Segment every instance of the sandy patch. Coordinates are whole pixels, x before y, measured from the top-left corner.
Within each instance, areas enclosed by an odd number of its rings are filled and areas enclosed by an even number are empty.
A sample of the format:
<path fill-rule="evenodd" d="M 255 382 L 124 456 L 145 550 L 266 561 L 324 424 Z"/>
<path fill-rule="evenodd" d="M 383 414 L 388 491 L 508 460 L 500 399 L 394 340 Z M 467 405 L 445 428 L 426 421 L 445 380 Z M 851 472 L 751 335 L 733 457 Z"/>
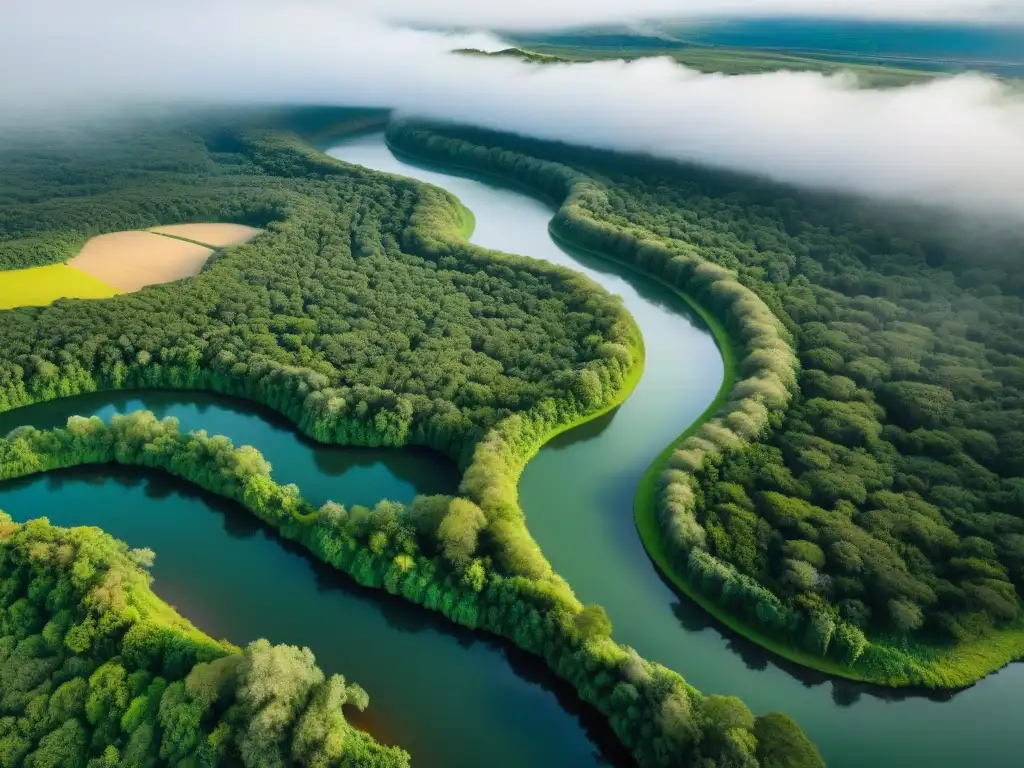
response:
<path fill-rule="evenodd" d="M 78 255 L 68 262 L 70 266 L 122 291 L 136 291 L 145 286 L 169 282 L 198 274 L 213 252 L 211 248 L 147 232 L 129 231 L 97 236 L 89 240 Z"/>
<path fill-rule="evenodd" d="M 245 243 L 257 236 L 262 230 L 244 225 L 217 223 L 201 223 L 197 224 L 181 224 L 156 227 L 148 231 L 183 238 L 217 248 L 221 248 Z"/>

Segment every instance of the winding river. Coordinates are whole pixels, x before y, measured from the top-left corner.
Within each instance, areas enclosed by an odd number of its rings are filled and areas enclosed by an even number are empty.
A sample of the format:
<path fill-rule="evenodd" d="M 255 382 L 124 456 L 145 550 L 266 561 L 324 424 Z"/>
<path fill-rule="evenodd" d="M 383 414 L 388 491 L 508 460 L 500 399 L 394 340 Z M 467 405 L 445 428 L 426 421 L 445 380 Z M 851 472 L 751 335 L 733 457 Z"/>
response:
<path fill-rule="evenodd" d="M 831 766 L 996 766 L 1016 764 L 1024 746 L 1017 707 L 1024 701 L 1024 665 L 1016 665 L 957 695 L 934 698 L 898 694 L 816 675 L 780 662 L 716 625 L 662 582 L 645 554 L 633 527 L 632 498 L 640 476 L 659 451 L 692 422 L 715 396 L 724 370 L 714 342 L 679 298 L 660 286 L 606 261 L 562 252 L 546 235 L 550 208 L 518 192 L 408 164 L 392 156 L 378 133 L 349 140 L 329 151 L 343 160 L 437 184 L 454 192 L 477 217 L 473 243 L 569 265 L 621 296 L 643 331 L 648 364 L 638 389 L 620 409 L 553 440 L 527 467 L 519 488 L 530 529 L 555 567 L 584 601 L 602 603 L 614 622 L 616 639 L 677 670 L 702 691 L 741 696 L 757 713 L 779 708 L 800 721 Z M 618 763 L 623 757 L 602 736 L 600 720 L 531 658 L 477 633 L 465 632 L 414 606 L 359 587 L 281 542 L 246 514 L 157 474 L 94 469 L 53 474 L 0 487 L 0 506 L 20 520 L 46 514 L 57 525 L 93 524 L 136 546 L 152 546 L 157 552 L 154 589 L 208 633 L 242 643 L 258 637 L 311 646 L 324 670 L 348 672 L 371 693 L 370 714 L 359 721 L 382 740 L 407 746 L 419 766 L 580 766 Z M 91 395 L 0 415 L 0 434 L 23 422 L 52 427 L 74 414 L 125 412 L 143 407 L 179 418 L 185 430 L 201 428 L 258 447 L 272 463 L 278 482 L 295 482 L 310 499 L 370 504 L 383 497 L 404 501 L 419 492 L 452 491 L 458 474 L 444 459 L 428 451 L 394 452 L 319 446 L 302 439 L 270 412 L 217 397 L 188 392 Z"/>

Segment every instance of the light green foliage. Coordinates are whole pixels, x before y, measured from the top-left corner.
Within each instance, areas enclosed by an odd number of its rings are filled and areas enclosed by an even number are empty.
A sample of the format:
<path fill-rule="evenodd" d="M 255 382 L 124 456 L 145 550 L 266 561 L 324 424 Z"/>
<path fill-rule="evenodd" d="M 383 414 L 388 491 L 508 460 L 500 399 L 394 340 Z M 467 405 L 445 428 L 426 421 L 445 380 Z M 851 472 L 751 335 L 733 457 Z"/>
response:
<path fill-rule="evenodd" d="M 647 662 L 611 641 L 611 622 L 601 606 L 579 606 L 563 582 L 554 577 L 535 579 L 496 570 L 489 557 L 451 558 L 457 544 L 461 556 L 472 550 L 462 527 L 475 532 L 487 521 L 479 508 L 468 500 L 437 497 L 417 500 L 408 507 L 383 501 L 374 511 L 331 504 L 315 509 L 290 487 L 277 485 L 249 449 L 236 449 L 228 440 L 200 432 L 181 436 L 173 419 L 157 420 L 152 413 L 139 412 L 92 424 L 89 430 L 22 430 L 0 443 L 0 480 L 28 472 L 24 465 L 6 466 L 2 459 L 16 443 L 19 455 L 33 456 L 32 466 L 51 468 L 113 461 L 162 469 L 245 505 L 251 512 L 362 583 L 383 587 L 471 627 L 484 627 L 539 655 L 576 686 L 584 697 L 607 712 L 617 733 L 638 751 L 641 764 L 669 765 L 681 755 L 717 759 L 752 743 L 747 737 L 728 733 L 734 725 L 717 723 L 732 709 L 712 705 L 700 715 L 702 698 L 671 671 Z M 107 736 L 92 739 L 95 747 L 114 742 L 135 765 L 149 753 L 166 760 L 227 760 L 234 754 L 247 765 L 287 765 L 290 759 L 308 760 L 310 765 L 328 765 L 341 748 L 346 760 L 381 760 L 380 765 L 404 765 L 404 752 L 379 748 L 368 737 L 346 726 L 330 703 L 339 700 L 363 709 L 368 701 L 364 691 L 337 679 L 325 680 L 308 651 L 256 642 L 239 655 L 212 644 L 200 654 L 134 607 L 131 591 L 117 594 L 101 591 L 103 605 L 123 606 L 117 621 L 91 615 L 92 627 L 107 626 L 122 634 L 120 661 L 101 664 L 91 675 L 86 690 L 68 687 L 60 692 L 61 711 L 71 713 L 87 708 Z M 85 582 L 107 584 L 104 558 L 97 554 L 66 565 L 71 574 L 89 572 Z M 136 562 L 149 557 L 117 544 L 127 574 L 140 574 L 139 589 L 149 589 Z M 757 589 L 752 581 L 734 572 L 725 588 L 745 590 Z M 644 720 L 658 724 L 658 742 L 645 738 Z M 495 527 L 529 534 L 512 520 L 497 520 Z M 727 734 L 702 740 L 701 733 Z M 120 577 L 117 585 L 135 584 Z"/>
<path fill-rule="evenodd" d="M 108 428 L 95 420 L 76 420 L 52 434 L 23 430 L 0 444 L 0 469 L 4 478 L 80 464 L 115 462 L 160 469 L 235 501 L 361 584 L 399 594 L 460 624 L 497 633 L 540 657 L 606 717 L 616 734 L 644 766 L 744 762 L 756 747 L 750 728 L 728 727 L 677 674 L 643 661 L 610 640 L 610 621 L 599 607 L 583 608 L 549 565 L 526 528 L 515 488 L 524 464 L 552 433 L 615 405 L 638 374 L 643 352 L 635 327 L 618 300 L 565 269 L 471 247 L 454 237 L 463 217 L 448 194 L 325 159 L 293 138 L 270 134 L 196 136 L 187 131 L 146 136 L 190 159 L 161 171 L 169 187 L 154 185 L 144 215 L 189 220 L 170 188 L 190 178 L 189 163 L 205 178 L 199 195 L 205 220 L 227 219 L 265 225 L 269 232 L 252 244 L 221 253 L 199 277 L 90 307 L 66 303 L 43 311 L 0 314 L 0 331 L 11 343 L 0 356 L 0 409 L 99 388 L 155 387 L 212 389 L 268 404 L 321 442 L 369 445 L 427 444 L 459 460 L 466 470 L 458 498 L 419 499 L 406 507 L 383 501 L 372 510 L 331 504 L 314 509 L 294 486 L 277 486 L 259 454 L 218 437 L 179 434 L 175 424 L 143 413 L 114 419 Z M 338 683 L 322 680 L 301 651 L 253 646 L 239 663 L 187 657 L 154 620 L 116 613 L 124 670 L 145 669 L 167 681 L 154 692 L 135 684 L 109 708 L 123 732 L 116 744 L 126 765 L 145 765 L 148 756 L 205 764 L 234 759 L 276 766 L 298 758 L 320 765 L 339 754 Z M 692 440 L 703 462 L 764 432 L 791 395 L 795 364 L 781 326 L 734 271 L 635 237 L 621 243 L 694 285 L 737 317 L 736 330 L 752 353 L 743 373 L 748 394 Z M 76 231 L 95 200 L 54 202 L 49 210 L 21 204 L 12 230 Z M 151 177 L 150 166 L 119 145 L 115 157 L 101 156 L 108 204 Z M 785 619 L 788 614 L 749 577 L 711 563 L 708 577 L 726 593 Z M 346 763 L 403 761 L 349 728 L 341 746 Z M 109 628 L 90 616 L 67 629 L 64 647 L 94 653 Z M 669 490 L 682 505 L 678 528 L 700 539 L 692 485 Z M 545 191 L 567 196 L 576 172 L 545 168 Z M 71 570 L 80 581 L 95 576 L 96 562 L 84 559 Z M 348 686 L 346 701 L 365 706 L 365 693 Z M 42 174 L 36 200 L 54 179 Z M 26 184 L 21 172 L 4 177 Z M 146 552 L 127 557 L 145 563 Z"/>
<path fill-rule="evenodd" d="M 739 347 L 738 377 L 727 406 L 671 455 L 656 494 L 661 534 L 677 571 L 748 626 L 800 650 L 860 662 L 854 672 L 882 682 L 962 685 L 973 678 L 929 673 L 930 653 L 893 654 L 883 675 L 844 622 L 872 634 L 928 648 L 979 642 L 1021 622 L 1024 575 L 1014 538 L 1024 535 L 1019 502 L 1024 483 L 1024 434 L 1016 427 L 1024 378 L 1024 279 L 1015 265 L 1024 248 L 1021 238 L 992 234 L 992 243 L 976 240 L 968 251 L 948 235 L 950 227 L 923 210 L 901 213 L 691 167 L 679 167 L 467 128 L 406 125 L 391 128 L 390 141 L 403 149 L 509 176 L 565 203 L 553 223 L 555 234 L 571 243 L 632 264 L 688 292 L 721 319 Z M 962 541 L 984 539 L 990 547 L 965 555 Z M 694 553 L 699 550 L 729 566 L 720 568 Z M 1019 650 L 994 654 L 1004 662 L 1021 654 Z M 737 503 L 731 487 L 742 487 L 746 503 Z M 826 619 L 837 624 L 827 644 Z M 992 671 L 986 660 L 973 675 Z"/>
<path fill-rule="evenodd" d="M 7 722 L 0 737 L 0 765 L 40 768 L 109 768 L 174 764 L 267 766 L 276 754 L 285 765 L 300 722 L 304 733 L 323 733 L 335 758 L 351 746 L 358 765 L 397 767 L 409 764 L 403 751 L 380 746 L 347 724 L 340 707 L 348 701 L 363 709 L 367 700 L 362 690 L 333 677 L 326 695 L 318 689 L 324 680 L 309 651 L 257 642 L 243 652 L 202 635 L 151 594 L 148 574 L 139 567 L 139 553 L 93 528 L 52 528 L 44 518 L 19 526 L 0 513 L 0 581 L 11 586 L 1 600 L 9 606 L 29 603 L 50 622 L 46 626 L 89 626 L 92 642 L 82 651 L 47 641 L 40 635 L 27 635 L 19 641 L 6 626 L 0 647 L 11 651 L 0 657 L 0 723 Z M 325 766 L 322 747 L 296 753 L 293 765 Z M 156 421 L 126 419 L 123 437 L 146 432 L 153 438 Z M 115 450 L 103 429 L 92 429 L 85 436 Z M 171 667 L 184 672 L 169 682 L 155 673 Z M 65 445 L 75 442 L 71 432 L 60 433 Z M 56 686 L 52 679 L 59 672 L 63 680 Z M 133 636 L 131 651 L 124 639 Z"/>
<path fill-rule="evenodd" d="M 588 605 L 580 613 L 575 616 L 574 621 L 577 630 L 583 638 L 588 639 L 600 637 L 609 637 L 612 632 L 612 624 L 604 609 L 598 605 Z"/>
<path fill-rule="evenodd" d="M 455 567 L 461 569 L 467 567 L 471 557 L 477 548 L 477 540 L 480 530 L 485 526 L 487 521 L 479 507 L 466 499 L 456 498 L 449 503 L 447 514 L 442 518 L 437 530 L 437 537 L 441 551 L 446 559 Z"/>

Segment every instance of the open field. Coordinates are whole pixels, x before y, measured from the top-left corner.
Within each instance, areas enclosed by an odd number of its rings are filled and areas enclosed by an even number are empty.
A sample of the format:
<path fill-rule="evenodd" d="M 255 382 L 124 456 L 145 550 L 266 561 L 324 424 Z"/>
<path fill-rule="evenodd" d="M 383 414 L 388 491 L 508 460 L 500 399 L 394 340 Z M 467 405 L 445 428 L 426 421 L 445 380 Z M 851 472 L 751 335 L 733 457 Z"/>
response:
<path fill-rule="evenodd" d="M 198 274 L 214 250 L 198 244 L 145 232 L 131 231 L 102 235 L 89 240 L 78 255 L 68 262 L 70 266 L 124 291 L 136 291 L 148 285 L 164 283 Z"/>
<path fill-rule="evenodd" d="M 197 275 L 216 248 L 228 247 L 249 241 L 263 230 L 239 224 L 182 224 L 157 227 L 149 232 L 133 231 L 105 234 L 89 239 L 79 253 L 67 263 L 5 272 L 0 283 L 0 309 L 10 309 L 21 306 L 43 306 L 62 298 L 108 298 L 123 292 L 137 291 L 146 286 L 168 282 Z"/>
<path fill-rule="evenodd" d="M 4 272 L 0 281 L 0 310 L 14 308 L 20 306 L 38 306 L 47 305 L 61 298 L 108 298 L 122 292 L 113 286 L 102 281 L 97 277 L 69 266 L 61 264 Z"/>
<path fill-rule="evenodd" d="M 216 248 L 228 247 L 245 243 L 257 236 L 262 231 L 257 228 L 244 225 L 225 223 L 200 223 L 196 224 L 182 224 L 163 226 L 151 228 L 150 232 L 205 245 Z"/>

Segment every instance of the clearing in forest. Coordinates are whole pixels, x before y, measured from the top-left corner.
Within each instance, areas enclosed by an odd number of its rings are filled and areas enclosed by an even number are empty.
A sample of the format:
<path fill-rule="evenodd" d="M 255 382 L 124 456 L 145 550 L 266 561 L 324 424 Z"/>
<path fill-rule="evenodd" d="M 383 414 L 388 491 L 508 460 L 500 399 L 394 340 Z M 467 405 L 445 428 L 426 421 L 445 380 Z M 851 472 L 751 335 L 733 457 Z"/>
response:
<path fill-rule="evenodd" d="M 61 298 L 106 298 L 125 292 L 137 291 L 148 285 L 165 283 L 197 275 L 215 250 L 247 242 L 259 234 L 261 230 L 237 224 L 182 224 L 155 228 L 151 231 L 128 231 L 99 235 L 88 240 L 79 253 L 66 263 L 0 273 L 0 309 L 47 305 Z"/>
<path fill-rule="evenodd" d="M 141 231 L 130 231 L 100 235 L 89 240 L 78 255 L 68 262 L 70 266 L 86 273 L 123 291 L 136 291 L 148 285 L 170 282 L 182 278 L 197 275 L 213 252 L 212 248 L 190 242 Z"/>

